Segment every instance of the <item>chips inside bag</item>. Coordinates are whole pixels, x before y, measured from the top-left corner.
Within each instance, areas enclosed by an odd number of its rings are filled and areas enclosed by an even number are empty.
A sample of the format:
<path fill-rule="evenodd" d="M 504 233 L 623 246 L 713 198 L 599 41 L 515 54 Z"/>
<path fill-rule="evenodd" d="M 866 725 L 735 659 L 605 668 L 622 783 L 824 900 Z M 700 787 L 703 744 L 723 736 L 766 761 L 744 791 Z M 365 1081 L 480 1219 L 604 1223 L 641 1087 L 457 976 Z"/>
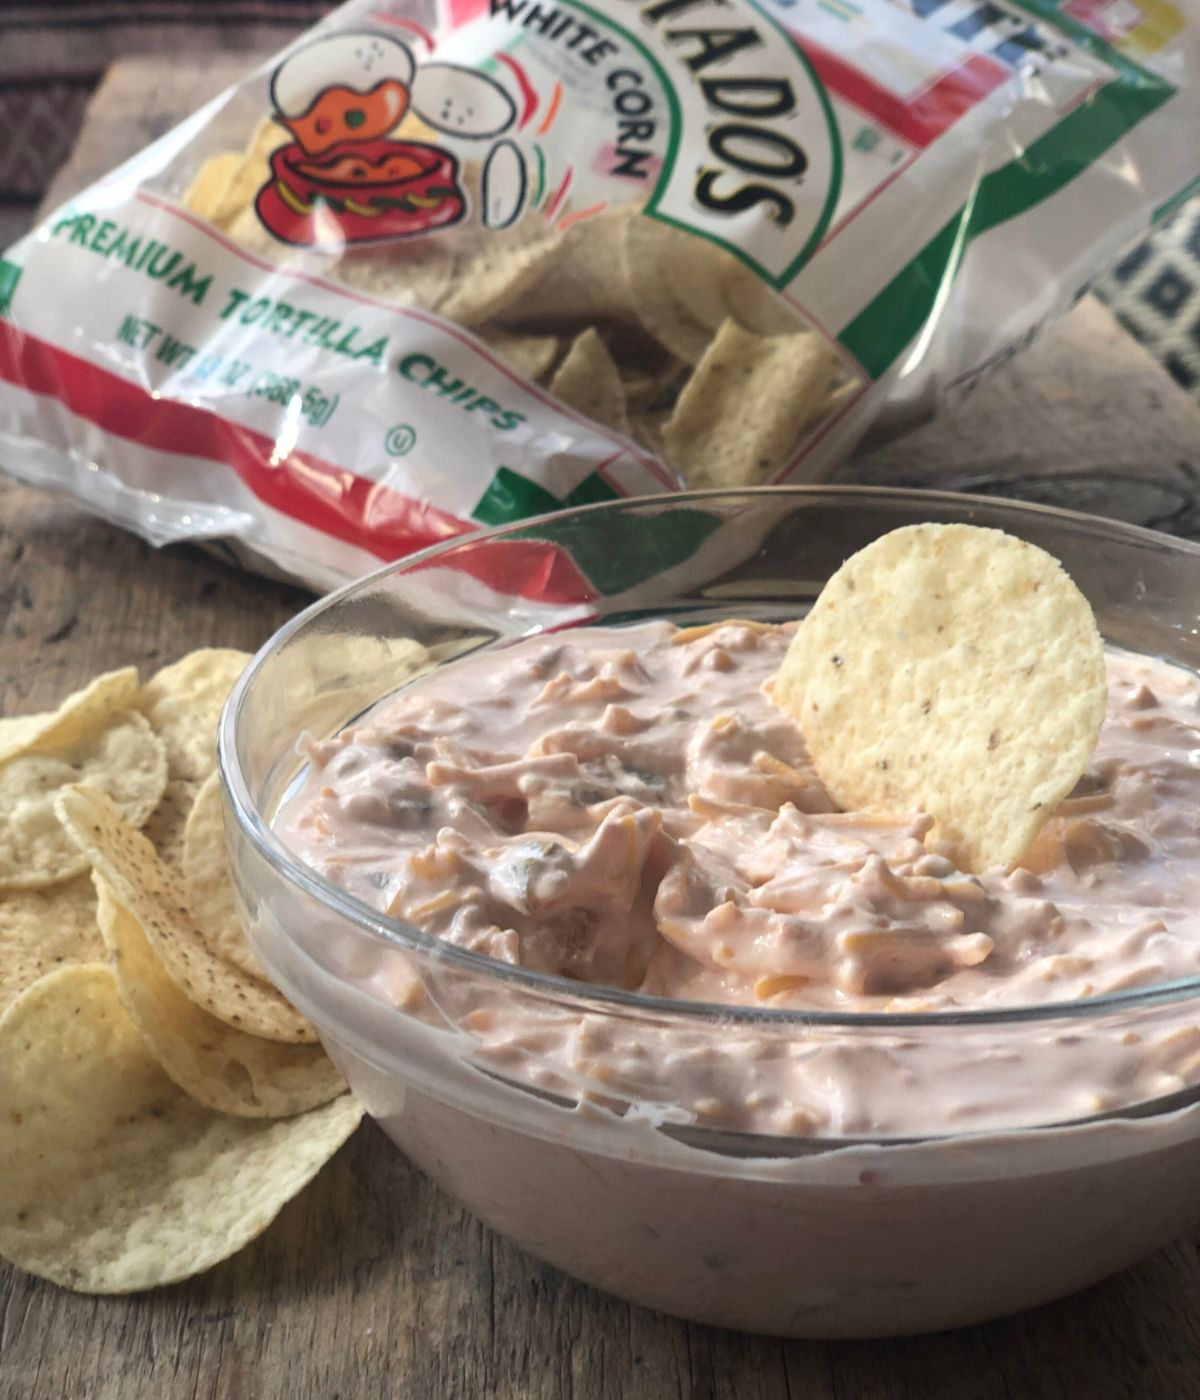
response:
<path fill-rule="evenodd" d="M 973 385 L 1071 303 L 1123 246 L 1177 206 L 1200 179 L 1200 0 L 821 0 L 352 0 L 274 59 L 46 219 L 0 260 L 0 465 L 21 479 L 66 490 L 151 539 L 221 542 L 243 561 L 323 588 L 448 537 L 566 506 L 698 486 L 737 487 L 822 477 L 881 413 L 897 421 Z"/>

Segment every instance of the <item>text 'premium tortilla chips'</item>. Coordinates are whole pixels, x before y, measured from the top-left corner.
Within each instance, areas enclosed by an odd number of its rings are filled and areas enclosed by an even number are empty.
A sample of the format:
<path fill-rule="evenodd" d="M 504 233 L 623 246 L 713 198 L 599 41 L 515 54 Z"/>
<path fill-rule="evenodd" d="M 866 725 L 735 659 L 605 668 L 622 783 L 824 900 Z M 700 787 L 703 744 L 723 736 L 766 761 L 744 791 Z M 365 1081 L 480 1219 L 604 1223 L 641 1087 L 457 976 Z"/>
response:
<path fill-rule="evenodd" d="M 1116 30 L 1104 6 L 1024 8 L 997 0 L 966 25 L 946 8 L 860 0 L 851 25 L 828 10 L 763 0 L 583 1 L 467 0 L 442 8 L 395 0 L 351 0 L 167 139 L 67 203 L 0 259 L 0 333 L 21 345 L 0 381 L 8 470 L 73 492 L 156 541 L 221 538 L 238 559 L 324 588 L 457 534 L 570 506 L 699 486 L 738 488 L 825 476 L 879 414 L 909 424 L 943 395 L 971 387 L 1155 219 L 1166 217 L 1200 174 L 1200 37 L 1194 15 L 1164 26 L 1131 10 Z M 644 577 L 615 561 L 581 558 L 570 601 L 629 590 Z M 536 585 L 476 558 L 474 578 L 502 594 Z M 55 441 L 44 443 L 47 391 L 54 401 Z M 563 593 L 562 571 L 543 570 L 540 586 Z M 148 489 L 163 502 L 152 514 L 137 506 Z"/>

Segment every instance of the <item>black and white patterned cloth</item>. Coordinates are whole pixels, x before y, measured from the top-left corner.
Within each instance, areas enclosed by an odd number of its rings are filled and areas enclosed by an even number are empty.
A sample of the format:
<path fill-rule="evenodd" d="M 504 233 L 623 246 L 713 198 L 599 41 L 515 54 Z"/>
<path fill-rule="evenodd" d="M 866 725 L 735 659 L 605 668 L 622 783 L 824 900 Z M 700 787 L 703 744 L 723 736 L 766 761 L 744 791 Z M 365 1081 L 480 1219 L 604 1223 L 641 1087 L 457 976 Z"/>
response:
<path fill-rule="evenodd" d="M 1200 196 L 1189 201 L 1164 225 L 1124 257 L 1095 289 L 1122 323 L 1168 371 L 1179 384 L 1200 402 Z"/>

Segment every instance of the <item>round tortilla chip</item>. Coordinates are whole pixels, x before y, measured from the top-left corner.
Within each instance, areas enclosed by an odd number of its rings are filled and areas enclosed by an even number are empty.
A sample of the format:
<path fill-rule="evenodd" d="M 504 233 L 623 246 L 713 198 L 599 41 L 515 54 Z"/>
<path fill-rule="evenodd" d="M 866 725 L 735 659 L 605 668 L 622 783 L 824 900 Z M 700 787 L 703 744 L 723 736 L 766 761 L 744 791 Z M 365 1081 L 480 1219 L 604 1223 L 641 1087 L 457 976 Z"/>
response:
<path fill-rule="evenodd" d="M 86 874 L 46 890 L 11 892 L 0 896 L 0 1013 L 25 989 L 46 974 L 66 965 L 95 961 L 104 957 L 104 945 L 96 922 L 96 900 L 90 877 Z"/>
<path fill-rule="evenodd" d="M 86 787 L 72 787 L 60 795 L 56 808 L 60 821 L 119 899 L 135 915 L 171 978 L 190 999 L 225 1023 L 253 1035 L 288 1042 L 313 1042 L 317 1037 L 310 1023 L 271 985 L 216 956 L 200 933 L 185 905 L 180 881 L 158 859 L 149 842 L 123 818 L 120 812 L 104 794 Z"/>
<path fill-rule="evenodd" d="M 143 688 L 137 704 L 166 745 L 169 775 L 173 779 L 185 778 L 202 781 L 216 768 L 216 733 L 224 701 L 251 657 L 248 653 L 232 649 L 200 649 L 161 669 Z"/>
<path fill-rule="evenodd" d="M 182 868 L 187 904 L 200 932 L 217 956 L 237 966 L 252 976 L 267 980 L 268 975 L 249 945 L 237 915 L 235 895 L 229 869 L 224 827 L 219 773 L 213 773 L 201 787 L 196 797 L 185 828 Z"/>
<path fill-rule="evenodd" d="M 121 1002 L 165 1071 L 192 1099 L 218 1112 L 249 1118 L 287 1117 L 317 1107 L 346 1092 L 346 1082 L 320 1045 L 285 1043 L 250 1035 L 224 1024 L 193 1003 L 174 983 L 164 969 L 136 915 L 123 905 L 103 877 L 94 875 L 98 926 L 114 969 Z"/>
<path fill-rule="evenodd" d="M 33 984 L 0 1019 L 0 1255 L 24 1270 L 76 1291 L 104 1294 L 129 1292 L 178 1281 L 208 1269 L 256 1238 L 353 1133 L 363 1109 L 349 1094 L 304 1115 L 284 1120 L 247 1120 L 216 1114 L 194 1102 L 168 1078 L 122 1007 L 110 968 L 91 964 L 62 969 Z"/>
<path fill-rule="evenodd" d="M 0 762 L 30 749 L 42 747 L 63 747 L 102 728 L 112 716 L 130 706 L 138 690 L 138 675 L 135 668 L 129 667 L 99 676 L 82 690 L 70 696 L 55 711 L 0 719 Z"/>
<path fill-rule="evenodd" d="M 144 823 L 160 800 L 167 782 L 166 752 L 143 715 L 128 710 L 113 717 L 95 733 L 60 748 L 39 748 L 19 754 L 0 765 L 0 888 L 27 889 L 52 885 L 86 871 L 87 861 L 58 822 L 54 807 L 57 794 L 74 783 L 87 783 L 109 795 L 119 810 L 135 827 Z"/>
<path fill-rule="evenodd" d="M 1056 560 L 1043 550 L 997 530 L 965 525 L 923 524 L 892 531 L 853 556 L 834 574 L 797 630 L 774 685 L 774 699 L 798 717 L 818 773 L 843 809 L 882 815 L 922 811 L 935 818 L 937 837 L 957 844 L 959 864 L 972 871 L 1011 867 L 1020 859 L 1055 806 L 1076 785 L 1099 734 L 1108 701 L 1103 646 L 1089 603 Z"/>

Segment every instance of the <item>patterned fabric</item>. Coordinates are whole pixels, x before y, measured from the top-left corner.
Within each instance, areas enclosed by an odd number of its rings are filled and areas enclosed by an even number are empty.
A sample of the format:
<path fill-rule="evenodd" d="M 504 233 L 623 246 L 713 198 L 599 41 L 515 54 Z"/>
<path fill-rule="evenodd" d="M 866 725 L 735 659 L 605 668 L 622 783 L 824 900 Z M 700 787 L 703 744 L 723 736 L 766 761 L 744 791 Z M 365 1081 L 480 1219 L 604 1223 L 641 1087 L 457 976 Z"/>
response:
<path fill-rule="evenodd" d="M 1126 255 L 1096 289 L 1125 327 L 1163 364 L 1174 379 L 1200 402 L 1200 196 L 1190 201 L 1150 238 Z"/>

